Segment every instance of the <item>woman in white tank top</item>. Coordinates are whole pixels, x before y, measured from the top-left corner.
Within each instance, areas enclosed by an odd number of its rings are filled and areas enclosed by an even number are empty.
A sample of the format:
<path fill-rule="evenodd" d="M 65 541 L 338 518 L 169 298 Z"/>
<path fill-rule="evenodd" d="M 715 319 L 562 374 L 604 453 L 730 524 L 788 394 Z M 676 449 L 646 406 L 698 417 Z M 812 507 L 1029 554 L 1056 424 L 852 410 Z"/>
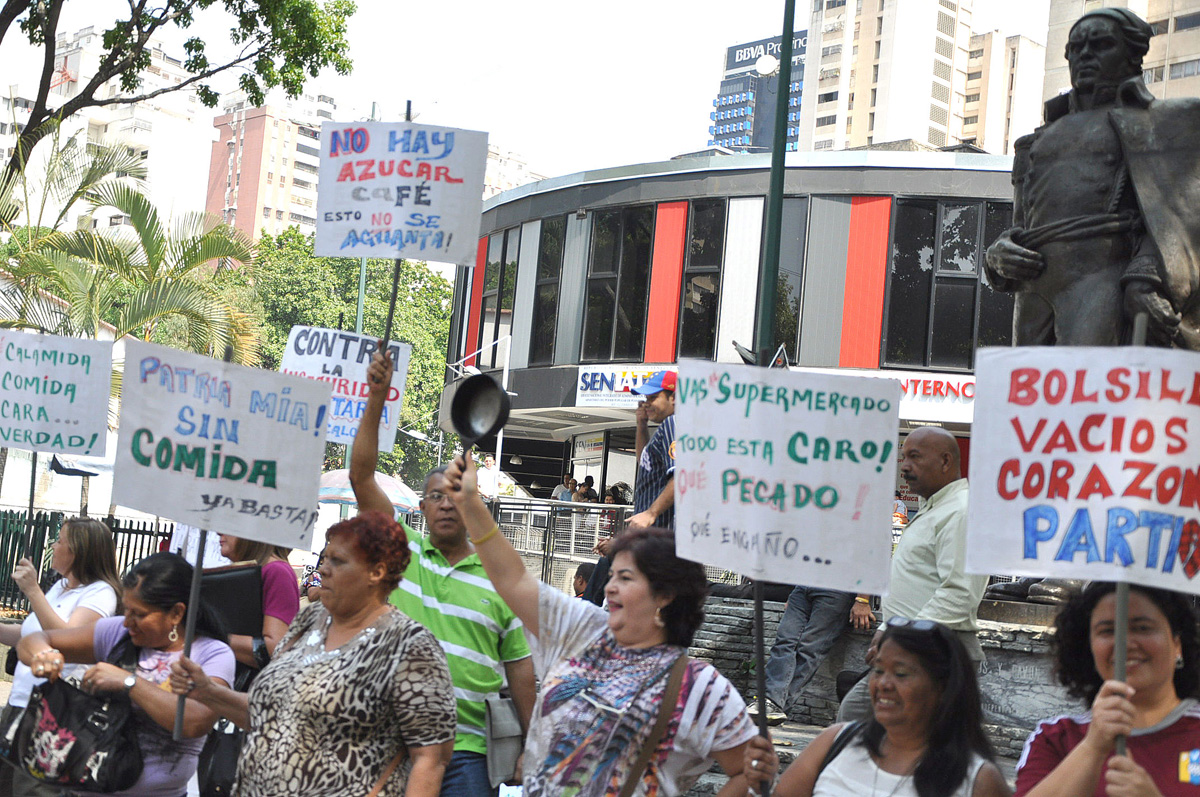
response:
<path fill-rule="evenodd" d="M 787 770 L 772 793 L 778 797 L 1008 797 L 1011 792 L 993 761 L 993 751 L 982 730 L 980 699 L 974 666 L 956 635 L 936 622 L 893 617 L 876 635 L 868 652 L 873 717 L 865 722 L 833 725 L 816 738 Z M 772 744 L 762 737 L 755 737 L 745 752 L 745 770 L 752 782 L 774 778 L 779 763 Z"/>

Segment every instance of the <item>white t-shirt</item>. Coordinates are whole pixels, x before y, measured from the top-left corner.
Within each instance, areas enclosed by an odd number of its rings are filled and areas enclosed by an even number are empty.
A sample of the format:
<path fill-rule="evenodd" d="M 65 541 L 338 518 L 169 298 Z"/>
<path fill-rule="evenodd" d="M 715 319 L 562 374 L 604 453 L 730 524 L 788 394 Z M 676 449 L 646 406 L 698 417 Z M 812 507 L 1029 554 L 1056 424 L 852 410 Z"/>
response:
<path fill-rule="evenodd" d="M 77 608 L 84 608 L 96 612 L 101 618 L 113 616 L 116 612 L 117 596 L 112 586 L 101 580 L 72 589 L 67 589 L 67 579 L 63 578 L 54 584 L 46 594 L 46 599 L 57 614 L 66 622 Z M 29 667 L 22 663 L 18 663 L 13 678 L 9 704 L 24 708 L 28 703 L 33 687 L 38 684 L 43 683 L 45 679 L 35 677 Z M 22 624 L 21 636 L 24 637 L 32 633 L 43 630 L 40 621 L 34 612 L 30 612 Z M 86 671 L 89 665 L 71 664 L 64 667 L 61 677 L 79 679 Z"/>
<path fill-rule="evenodd" d="M 542 584 L 540 588 L 537 643 L 533 647 L 535 668 L 543 677 L 526 742 L 523 778 L 525 797 L 614 797 L 618 795 L 655 722 L 670 669 L 683 650 L 669 644 L 638 650 L 618 645 L 607 625 L 607 612 Z M 689 662 L 670 725 L 634 795 L 684 795 L 708 767 L 715 752 L 733 749 L 757 733 L 735 688 L 710 664 L 694 659 Z"/>
<path fill-rule="evenodd" d="M 871 758 L 869 752 L 859 739 L 855 739 L 820 773 L 811 797 L 858 797 L 869 794 L 892 795 L 896 797 L 918 797 L 911 775 L 896 775 L 880 769 Z M 964 782 L 949 797 L 970 797 L 978 773 L 985 761 L 979 755 L 972 755 Z"/>

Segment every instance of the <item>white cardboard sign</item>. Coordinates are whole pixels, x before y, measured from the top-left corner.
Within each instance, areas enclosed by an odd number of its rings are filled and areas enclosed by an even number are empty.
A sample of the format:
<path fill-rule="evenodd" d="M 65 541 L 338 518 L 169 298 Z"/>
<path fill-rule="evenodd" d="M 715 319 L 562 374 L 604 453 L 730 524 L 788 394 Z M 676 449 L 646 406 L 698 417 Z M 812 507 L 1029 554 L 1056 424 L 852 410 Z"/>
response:
<path fill-rule="evenodd" d="M 473 262 L 477 249 L 487 151 L 487 133 L 408 123 L 346 123 L 324 122 L 322 128 L 314 254 L 323 256 L 420 259 L 459 264 Z"/>
<path fill-rule="evenodd" d="M 1116 580 L 1200 594 L 1200 434 L 1200 356 L 1190 352 L 1152 348 L 1021 347 L 983 350 L 977 356 L 978 391 L 972 445 L 966 570 L 979 573 Z"/>
<path fill-rule="evenodd" d="M 289 547 L 310 548 L 317 511 L 317 499 L 324 451 L 329 385 L 316 381 L 227 363 L 163 346 L 132 340 L 126 344 L 126 363 L 113 493 L 114 503 L 171 518 L 192 526 Z"/>
<path fill-rule="evenodd" d="M 795 373 L 783 370 L 689 360 L 680 362 L 676 400 L 675 480 L 677 549 L 680 556 L 759 579 L 876 594 L 886 593 L 891 553 L 891 518 L 897 456 L 899 384 L 895 381 L 838 375 Z"/>
<path fill-rule="evenodd" d="M 41 452 L 102 457 L 106 451 L 107 419 L 111 381 L 112 342 L 34 334 L 11 330 L 0 330 L 0 445 Z"/>
<path fill-rule="evenodd" d="M 281 361 L 280 372 L 309 378 L 328 383 L 332 390 L 327 417 L 326 442 L 353 445 L 368 395 L 366 376 L 371 357 L 378 347 L 378 338 L 357 333 L 298 325 L 292 328 Z M 412 349 L 410 344 L 392 341 L 389 346 L 395 369 L 379 426 L 379 452 L 389 452 L 394 448 Z"/>

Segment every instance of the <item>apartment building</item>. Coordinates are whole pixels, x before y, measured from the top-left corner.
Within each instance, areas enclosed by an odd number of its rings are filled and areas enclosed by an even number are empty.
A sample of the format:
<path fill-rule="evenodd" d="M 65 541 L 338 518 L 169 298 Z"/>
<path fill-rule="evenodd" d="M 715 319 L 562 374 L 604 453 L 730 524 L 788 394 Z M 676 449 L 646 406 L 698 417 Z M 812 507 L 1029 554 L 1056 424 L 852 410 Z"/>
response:
<path fill-rule="evenodd" d="M 777 106 L 778 72 L 760 72 L 760 66 L 770 66 L 769 58 L 774 58 L 776 70 L 781 52 L 782 35 L 727 47 L 722 80 L 710 114 L 708 147 L 721 147 L 734 152 L 764 152 L 772 149 Z M 805 76 L 804 64 L 807 41 L 807 30 L 794 34 L 792 60 L 788 91 L 788 118 L 786 147 L 788 151 L 796 150 L 798 145 L 800 108 Z"/>
<path fill-rule="evenodd" d="M 1071 26 L 1085 13 L 1099 7 L 1121 7 L 1130 9 L 1151 24 L 1154 32 L 1149 51 L 1143 61 L 1145 83 L 1152 94 L 1161 99 L 1200 96 L 1200 0 L 1050 0 L 1049 28 L 1045 58 L 1044 100 L 1070 89 L 1069 73 L 1064 53 Z"/>
<path fill-rule="evenodd" d="M 962 140 L 994 154 L 1012 154 L 1012 144 L 1016 139 L 1033 131 L 1041 122 L 1041 95 L 1044 81 L 1045 47 L 1024 36 L 1004 36 L 999 30 L 973 35 L 970 40 L 962 112 Z"/>

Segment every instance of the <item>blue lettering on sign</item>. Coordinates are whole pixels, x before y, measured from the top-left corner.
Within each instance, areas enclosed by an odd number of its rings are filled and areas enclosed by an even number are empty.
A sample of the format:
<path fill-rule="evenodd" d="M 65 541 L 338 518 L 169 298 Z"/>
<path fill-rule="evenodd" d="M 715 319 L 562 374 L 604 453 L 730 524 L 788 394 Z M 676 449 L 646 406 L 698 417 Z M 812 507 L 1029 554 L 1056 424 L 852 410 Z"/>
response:
<path fill-rule="evenodd" d="M 446 157 L 454 150 L 454 132 L 443 132 L 406 129 L 398 133 L 394 131 L 389 131 L 388 152 L 400 151 L 406 153 L 426 156 L 416 160 L 438 160 Z M 431 145 L 435 148 L 441 148 L 440 154 L 432 154 Z"/>

